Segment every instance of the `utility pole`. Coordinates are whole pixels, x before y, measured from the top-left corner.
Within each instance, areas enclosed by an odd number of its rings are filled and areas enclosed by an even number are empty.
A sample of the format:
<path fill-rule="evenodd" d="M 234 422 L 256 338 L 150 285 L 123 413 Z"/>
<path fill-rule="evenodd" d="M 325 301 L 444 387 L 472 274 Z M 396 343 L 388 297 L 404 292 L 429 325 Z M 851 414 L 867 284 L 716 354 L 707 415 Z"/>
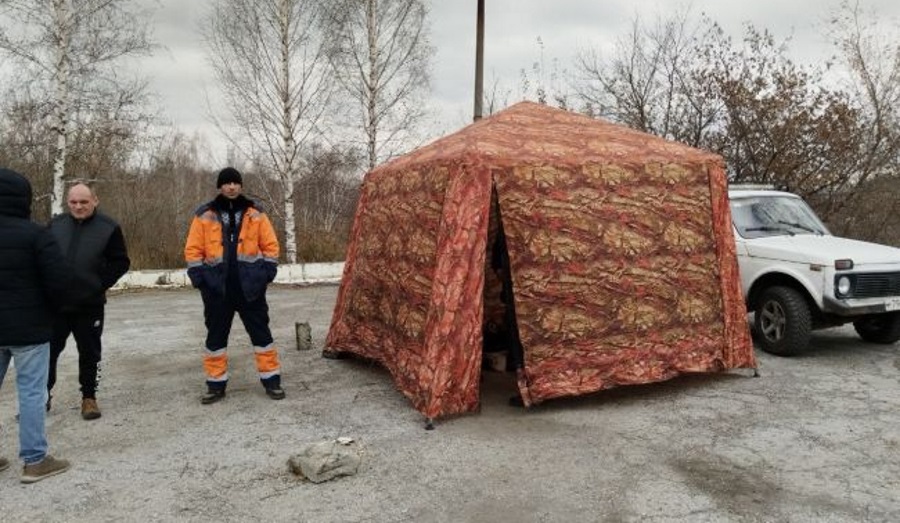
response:
<path fill-rule="evenodd" d="M 473 121 L 477 121 L 481 119 L 482 115 L 483 93 L 483 63 L 484 41 L 484 12 L 485 0 L 477 0 L 476 62 L 474 98 L 474 114 Z"/>

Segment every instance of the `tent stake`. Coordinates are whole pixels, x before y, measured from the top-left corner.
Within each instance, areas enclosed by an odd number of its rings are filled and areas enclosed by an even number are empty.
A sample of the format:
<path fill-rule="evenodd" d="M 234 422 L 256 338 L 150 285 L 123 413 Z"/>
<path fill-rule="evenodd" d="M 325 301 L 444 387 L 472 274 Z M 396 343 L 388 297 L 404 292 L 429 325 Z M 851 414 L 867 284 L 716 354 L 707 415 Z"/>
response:
<path fill-rule="evenodd" d="M 426 418 L 425 430 L 434 430 L 434 426 L 433 419 L 431 418 Z"/>

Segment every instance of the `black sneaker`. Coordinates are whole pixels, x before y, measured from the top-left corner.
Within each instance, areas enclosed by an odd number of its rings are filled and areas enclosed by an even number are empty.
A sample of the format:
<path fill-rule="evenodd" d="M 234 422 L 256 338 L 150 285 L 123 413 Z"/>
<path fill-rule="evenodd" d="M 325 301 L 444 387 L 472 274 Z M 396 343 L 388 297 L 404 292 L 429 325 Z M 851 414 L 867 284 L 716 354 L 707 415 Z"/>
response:
<path fill-rule="evenodd" d="M 271 399 L 275 400 L 279 400 L 284 399 L 286 395 L 283 389 L 279 386 L 269 387 L 265 388 L 265 392 Z"/>
<path fill-rule="evenodd" d="M 208 389 L 208 391 L 202 396 L 201 401 L 202 404 L 206 405 L 215 403 L 225 398 L 226 394 L 225 389 Z"/>

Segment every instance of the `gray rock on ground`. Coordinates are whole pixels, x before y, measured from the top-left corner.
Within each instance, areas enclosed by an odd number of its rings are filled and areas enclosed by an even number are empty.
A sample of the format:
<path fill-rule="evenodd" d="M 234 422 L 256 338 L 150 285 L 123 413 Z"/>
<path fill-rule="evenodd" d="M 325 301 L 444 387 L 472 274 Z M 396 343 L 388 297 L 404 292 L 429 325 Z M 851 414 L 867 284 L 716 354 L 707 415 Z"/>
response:
<path fill-rule="evenodd" d="M 314 443 L 309 445 L 299 453 L 289 458 L 288 463 L 289 469 L 293 474 L 302 476 L 314 483 L 321 483 L 342 476 L 356 475 L 361 463 L 361 459 L 356 443 L 343 444 L 333 440 Z"/>

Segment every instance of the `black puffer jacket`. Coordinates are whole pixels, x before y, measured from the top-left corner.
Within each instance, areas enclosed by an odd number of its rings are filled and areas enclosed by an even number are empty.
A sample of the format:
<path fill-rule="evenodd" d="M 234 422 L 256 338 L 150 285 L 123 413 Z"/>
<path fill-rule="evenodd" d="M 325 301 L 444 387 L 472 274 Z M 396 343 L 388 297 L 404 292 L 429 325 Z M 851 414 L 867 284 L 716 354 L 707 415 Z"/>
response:
<path fill-rule="evenodd" d="M 32 194 L 30 183 L 25 177 L 13 171 L 0 168 L 0 346 L 32 345 L 48 342 L 51 336 L 53 312 L 62 305 L 61 301 L 68 291 L 69 267 L 58 245 L 49 230 L 30 221 L 31 198 Z"/>
<path fill-rule="evenodd" d="M 83 220 L 77 220 L 68 212 L 52 218 L 49 228 L 74 271 L 70 283 L 70 292 L 63 312 L 75 312 L 89 308 L 102 308 L 106 301 L 105 293 L 111 287 L 128 271 L 130 264 L 123 233 L 119 225 L 109 217 L 95 210 L 94 214 Z"/>

